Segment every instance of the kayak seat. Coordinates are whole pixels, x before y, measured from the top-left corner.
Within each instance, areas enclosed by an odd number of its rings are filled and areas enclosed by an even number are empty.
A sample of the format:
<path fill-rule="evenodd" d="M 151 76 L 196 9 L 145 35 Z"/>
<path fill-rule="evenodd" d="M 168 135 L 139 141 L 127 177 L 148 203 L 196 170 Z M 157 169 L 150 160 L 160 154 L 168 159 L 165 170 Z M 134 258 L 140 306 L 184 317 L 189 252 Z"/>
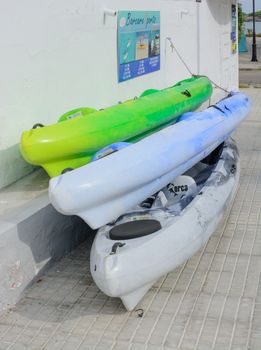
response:
<path fill-rule="evenodd" d="M 209 167 L 200 172 L 195 176 L 194 175 L 194 179 L 197 185 L 203 185 L 207 180 L 210 176 L 213 170 L 213 166 L 209 166 Z"/>
<path fill-rule="evenodd" d="M 218 161 L 220 157 L 224 147 L 224 142 L 218 146 L 215 150 L 211 152 L 208 156 L 201 160 L 202 163 L 209 165 L 215 165 Z"/>
<path fill-rule="evenodd" d="M 115 240 L 125 240 L 137 238 L 149 235 L 161 229 L 161 225 L 159 221 L 157 220 L 150 219 L 144 220 L 139 220 L 128 222 L 115 226 L 109 231 L 109 235 L 110 239 Z"/>

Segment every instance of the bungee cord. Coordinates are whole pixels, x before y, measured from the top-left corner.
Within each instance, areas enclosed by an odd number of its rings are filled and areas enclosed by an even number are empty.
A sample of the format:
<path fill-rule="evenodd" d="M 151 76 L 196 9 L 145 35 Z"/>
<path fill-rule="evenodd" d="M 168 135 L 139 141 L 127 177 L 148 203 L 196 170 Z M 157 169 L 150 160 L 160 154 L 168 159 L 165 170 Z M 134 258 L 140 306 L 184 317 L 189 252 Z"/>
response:
<path fill-rule="evenodd" d="M 202 75 L 194 74 L 187 64 L 186 62 L 175 46 L 170 36 L 165 39 L 168 40 L 170 44 L 170 48 L 172 49 L 172 52 L 175 51 L 181 62 L 182 62 L 186 69 L 192 77 L 204 77 L 208 78 L 211 83 L 216 87 L 225 92 L 228 94 L 230 94 L 230 91 L 229 91 L 218 84 L 207 76 L 206 75 Z"/>

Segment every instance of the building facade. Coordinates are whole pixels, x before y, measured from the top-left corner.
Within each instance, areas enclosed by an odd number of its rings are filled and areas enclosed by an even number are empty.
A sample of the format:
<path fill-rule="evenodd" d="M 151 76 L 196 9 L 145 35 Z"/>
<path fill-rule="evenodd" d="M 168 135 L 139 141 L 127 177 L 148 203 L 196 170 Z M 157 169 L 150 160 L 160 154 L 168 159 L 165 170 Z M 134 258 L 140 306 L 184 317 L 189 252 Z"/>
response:
<path fill-rule="evenodd" d="M 238 88 L 238 56 L 235 44 L 236 37 L 235 18 L 236 0 L 145 0 L 141 1 L 113 0 L 65 0 L 36 2 L 32 0 L 24 2 L 16 0 L 2 4 L 0 27 L 2 25 L 0 42 L 2 59 L 1 72 L 1 102 L 0 114 L 2 129 L 0 141 L 0 187 L 6 186 L 32 171 L 32 167 L 24 162 L 19 153 L 19 142 L 22 131 L 30 128 L 36 123 L 48 124 L 55 123 L 60 115 L 73 108 L 85 107 L 103 108 L 140 94 L 149 87 L 159 89 L 172 85 L 182 79 L 189 77 L 188 71 L 170 44 L 170 39 L 193 74 L 206 75 L 218 85 L 229 90 Z M 160 42 L 160 70 L 119 83 L 118 70 L 118 11 L 158 11 L 160 15 L 160 37 L 155 38 Z M 215 88 L 212 103 L 224 95 L 221 89 Z"/>

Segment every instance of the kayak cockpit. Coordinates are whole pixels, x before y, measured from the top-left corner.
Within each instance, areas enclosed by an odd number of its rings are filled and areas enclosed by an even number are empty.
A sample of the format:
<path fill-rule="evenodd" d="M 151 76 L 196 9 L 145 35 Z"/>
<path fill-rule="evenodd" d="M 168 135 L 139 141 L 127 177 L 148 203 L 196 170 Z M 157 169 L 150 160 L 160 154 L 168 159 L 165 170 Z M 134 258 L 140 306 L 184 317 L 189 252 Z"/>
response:
<path fill-rule="evenodd" d="M 214 186 L 218 187 L 218 184 L 227 180 L 234 166 L 236 154 L 232 142 L 230 146 L 230 152 L 224 152 L 226 145 L 223 143 L 212 152 L 205 158 L 195 165 L 185 173 L 175 179 L 160 191 L 145 200 L 133 210 L 121 216 L 113 223 L 112 227 L 109 231 L 108 238 L 111 240 L 126 240 L 139 238 L 153 234 L 172 224 L 176 217 L 178 218 L 191 203 L 195 197 L 201 195 L 204 190 L 209 186 Z M 218 163 L 220 170 L 224 167 L 223 171 L 217 171 Z"/>

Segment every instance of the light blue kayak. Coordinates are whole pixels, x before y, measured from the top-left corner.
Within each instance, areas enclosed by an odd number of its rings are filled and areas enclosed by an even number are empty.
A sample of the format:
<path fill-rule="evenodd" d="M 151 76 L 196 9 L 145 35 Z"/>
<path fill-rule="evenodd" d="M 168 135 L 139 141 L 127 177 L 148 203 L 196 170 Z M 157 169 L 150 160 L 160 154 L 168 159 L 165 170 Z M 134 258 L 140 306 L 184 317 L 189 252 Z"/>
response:
<path fill-rule="evenodd" d="M 111 147 L 114 152 L 105 158 L 96 157 L 97 160 L 87 165 L 50 180 L 49 193 L 51 202 L 58 211 L 66 215 L 78 215 L 94 229 L 114 220 L 130 210 L 147 198 L 158 191 L 169 183 L 176 177 L 182 174 L 210 153 L 229 137 L 247 115 L 250 109 L 250 102 L 246 94 L 234 92 L 215 105 L 201 112 L 187 113 L 180 117 L 179 122 L 160 131 L 134 144 L 128 145 L 115 153 L 115 146 Z"/>

